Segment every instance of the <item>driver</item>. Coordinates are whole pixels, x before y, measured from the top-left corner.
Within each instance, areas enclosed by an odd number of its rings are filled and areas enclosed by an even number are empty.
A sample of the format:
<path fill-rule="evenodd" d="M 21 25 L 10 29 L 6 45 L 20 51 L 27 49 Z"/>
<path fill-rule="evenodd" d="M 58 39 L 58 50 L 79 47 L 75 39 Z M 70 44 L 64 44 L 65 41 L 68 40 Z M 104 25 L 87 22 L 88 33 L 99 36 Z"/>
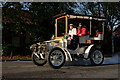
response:
<path fill-rule="evenodd" d="M 71 40 L 73 40 L 73 36 L 78 34 L 76 34 L 77 32 L 77 31 L 74 25 L 72 24 L 69 25 L 70 29 L 69 27 L 68 39 L 67 38 L 68 43 L 67 43 L 69 48 L 71 48 L 72 43 Z"/>
<path fill-rule="evenodd" d="M 72 24 L 70 24 L 69 27 L 70 27 L 68 35 L 69 37 L 67 38 L 71 40 L 72 38 L 73 40 L 73 36 L 78 34 L 76 34 L 77 32 L 77 31 L 74 25 Z"/>

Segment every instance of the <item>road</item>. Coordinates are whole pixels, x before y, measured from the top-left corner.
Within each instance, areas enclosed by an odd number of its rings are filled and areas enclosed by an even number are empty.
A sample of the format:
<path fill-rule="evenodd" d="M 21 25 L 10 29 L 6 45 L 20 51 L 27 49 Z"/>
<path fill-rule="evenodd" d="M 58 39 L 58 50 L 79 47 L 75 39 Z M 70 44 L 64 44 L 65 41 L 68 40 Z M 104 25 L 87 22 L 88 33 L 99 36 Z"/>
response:
<path fill-rule="evenodd" d="M 8 62 L 3 62 L 2 64 L 2 68 L 3 72 L 2 75 L 5 79 L 10 78 L 118 78 L 118 67 L 120 64 L 106 64 L 99 66 L 92 66 L 88 64 L 89 65 L 84 65 L 82 64 L 87 62 L 85 62 L 79 64 L 75 64 L 78 62 L 74 63 L 76 62 L 69 62 L 65 63 L 65 64 L 62 68 L 58 69 L 54 69 L 49 66 L 49 64 L 45 64 L 44 66 L 37 66 L 32 63 L 32 61 L 6 61 Z"/>

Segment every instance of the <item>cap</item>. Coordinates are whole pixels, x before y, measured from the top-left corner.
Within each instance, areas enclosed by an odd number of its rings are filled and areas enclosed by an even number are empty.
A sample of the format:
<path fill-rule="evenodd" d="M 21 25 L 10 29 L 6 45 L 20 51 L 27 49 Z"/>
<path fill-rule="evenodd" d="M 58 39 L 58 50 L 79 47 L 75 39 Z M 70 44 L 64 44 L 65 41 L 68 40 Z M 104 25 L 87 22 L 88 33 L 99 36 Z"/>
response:
<path fill-rule="evenodd" d="M 72 25 L 74 24 L 69 24 Z"/>

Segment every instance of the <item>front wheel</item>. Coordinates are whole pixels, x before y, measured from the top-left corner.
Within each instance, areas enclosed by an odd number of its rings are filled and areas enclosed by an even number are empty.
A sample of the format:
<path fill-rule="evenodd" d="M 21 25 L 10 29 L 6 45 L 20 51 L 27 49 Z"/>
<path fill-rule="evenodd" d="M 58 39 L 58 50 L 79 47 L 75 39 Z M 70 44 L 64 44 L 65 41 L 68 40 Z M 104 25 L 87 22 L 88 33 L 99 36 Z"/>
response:
<path fill-rule="evenodd" d="M 56 69 L 58 69 L 64 65 L 65 61 L 65 54 L 61 49 L 57 48 L 53 49 L 49 54 L 48 59 L 50 66 Z"/>
<path fill-rule="evenodd" d="M 38 66 L 44 66 L 42 65 L 46 64 L 47 60 L 45 58 L 45 54 L 44 56 L 43 54 L 44 58 L 43 60 L 40 56 L 41 55 L 34 52 L 33 54 L 32 52 L 32 59 L 33 63 L 37 65 Z"/>
<path fill-rule="evenodd" d="M 92 49 L 90 53 L 90 60 L 93 65 L 101 65 L 102 64 L 104 60 L 104 56 L 102 51 L 99 49 L 95 49 L 97 48 L 93 49 Z"/>

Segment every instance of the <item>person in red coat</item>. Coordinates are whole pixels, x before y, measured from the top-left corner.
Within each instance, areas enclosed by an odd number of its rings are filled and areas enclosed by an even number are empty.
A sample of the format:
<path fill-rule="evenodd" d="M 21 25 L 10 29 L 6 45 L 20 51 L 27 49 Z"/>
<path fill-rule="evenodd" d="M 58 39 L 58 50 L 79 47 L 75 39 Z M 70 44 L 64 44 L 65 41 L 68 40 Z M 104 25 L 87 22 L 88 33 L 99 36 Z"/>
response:
<path fill-rule="evenodd" d="M 83 27 L 81 23 L 79 23 L 79 26 L 77 31 L 77 35 L 81 37 L 81 36 L 85 36 L 87 33 L 86 27 L 84 25 Z"/>

